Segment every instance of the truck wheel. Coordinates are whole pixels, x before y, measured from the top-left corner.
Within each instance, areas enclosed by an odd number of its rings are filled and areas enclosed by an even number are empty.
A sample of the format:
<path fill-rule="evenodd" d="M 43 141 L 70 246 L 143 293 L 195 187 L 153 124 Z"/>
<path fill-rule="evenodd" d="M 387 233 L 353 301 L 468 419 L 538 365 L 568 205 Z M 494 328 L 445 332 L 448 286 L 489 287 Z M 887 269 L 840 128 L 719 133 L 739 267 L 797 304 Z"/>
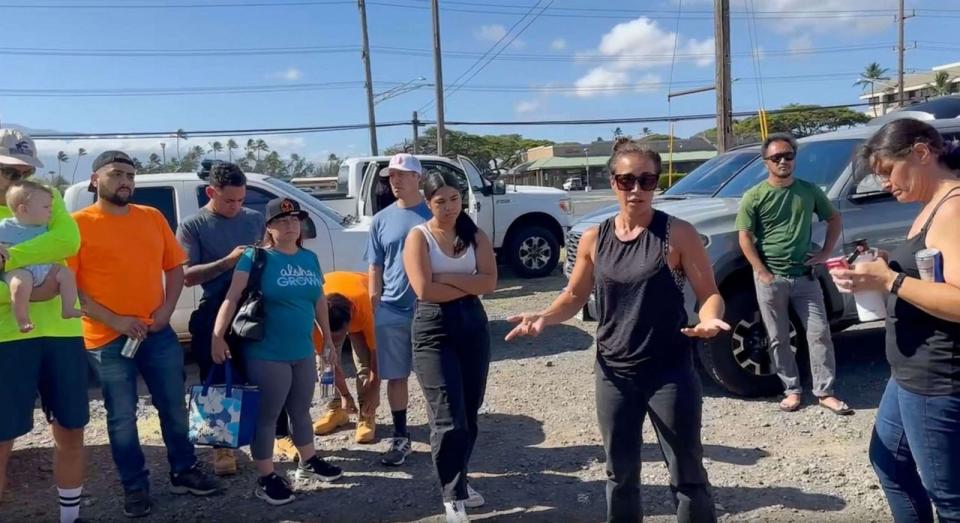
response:
<path fill-rule="evenodd" d="M 507 260 L 517 275 L 524 278 L 534 278 L 549 275 L 557 266 L 559 261 L 560 249 L 559 241 L 552 232 L 543 227 L 532 225 L 524 228 L 511 235 L 507 251 Z"/>
<path fill-rule="evenodd" d="M 704 341 L 698 351 L 703 367 L 717 383 L 730 392 L 743 396 L 768 396 L 780 394 L 783 390 L 782 384 L 774 372 L 769 352 L 769 339 L 760 315 L 752 285 L 745 290 L 739 291 L 727 301 L 726 321 L 731 325 L 731 331 L 719 335 L 712 339 Z M 791 315 L 790 343 L 796 354 L 804 338 L 797 320 Z"/>

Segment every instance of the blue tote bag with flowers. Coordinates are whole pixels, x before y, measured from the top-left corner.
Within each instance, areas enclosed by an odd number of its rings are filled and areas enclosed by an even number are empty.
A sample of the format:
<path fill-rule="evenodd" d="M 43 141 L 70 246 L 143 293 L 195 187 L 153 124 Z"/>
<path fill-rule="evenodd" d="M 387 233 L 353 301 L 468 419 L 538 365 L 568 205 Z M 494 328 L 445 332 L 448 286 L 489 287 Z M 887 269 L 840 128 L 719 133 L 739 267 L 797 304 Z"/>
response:
<path fill-rule="evenodd" d="M 253 439 L 261 398 L 261 392 L 257 386 L 233 386 L 232 368 L 229 359 L 224 364 L 226 383 L 222 385 L 212 385 L 216 367 L 212 368 L 203 384 L 195 385 L 191 388 L 189 404 L 189 439 L 193 444 L 223 448 L 238 448 L 249 445 Z"/>

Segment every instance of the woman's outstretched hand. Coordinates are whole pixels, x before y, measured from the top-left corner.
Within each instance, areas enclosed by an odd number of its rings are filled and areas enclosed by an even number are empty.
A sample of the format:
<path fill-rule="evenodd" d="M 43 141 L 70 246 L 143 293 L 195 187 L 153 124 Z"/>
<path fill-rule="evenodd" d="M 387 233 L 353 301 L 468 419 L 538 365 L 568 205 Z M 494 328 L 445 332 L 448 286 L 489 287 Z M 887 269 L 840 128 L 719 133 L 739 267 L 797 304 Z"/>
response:
<path fill-rule="evenodd" d="M 508 317 L 506 321 L 517 324 L 505 337 L 505 341 L 510 341 L 515 338 L 521 336 L 538 336 L 542 331 L 544 327 L 544 319 L 540 314 L 532 313 L 524 313 Z"/>
<path fill-rule="evenodd" d="M 730 331 L 731 329 L 730 325 L 720 319 L 713 319 L 701 322 L 696 325 L 696 326 L 688 328 L 682 328 L 680 333 L 692 338 L 712 338 L 721 332 L 719 331 Z"/>

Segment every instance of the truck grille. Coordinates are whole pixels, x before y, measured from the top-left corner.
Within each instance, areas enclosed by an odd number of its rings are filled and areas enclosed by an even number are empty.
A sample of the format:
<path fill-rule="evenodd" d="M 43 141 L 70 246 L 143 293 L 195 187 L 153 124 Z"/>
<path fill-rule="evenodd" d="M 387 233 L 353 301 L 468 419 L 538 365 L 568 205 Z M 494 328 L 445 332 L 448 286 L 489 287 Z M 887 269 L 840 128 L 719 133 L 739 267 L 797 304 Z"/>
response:
<path fill-rule="evenodd" d="M 566 252 L 564 270 L 565 275 L 569 278 L 575 264 L 579 243 L 582 233 L 573 231 L 572 230 L 566 235 L 565 246 Z"/>

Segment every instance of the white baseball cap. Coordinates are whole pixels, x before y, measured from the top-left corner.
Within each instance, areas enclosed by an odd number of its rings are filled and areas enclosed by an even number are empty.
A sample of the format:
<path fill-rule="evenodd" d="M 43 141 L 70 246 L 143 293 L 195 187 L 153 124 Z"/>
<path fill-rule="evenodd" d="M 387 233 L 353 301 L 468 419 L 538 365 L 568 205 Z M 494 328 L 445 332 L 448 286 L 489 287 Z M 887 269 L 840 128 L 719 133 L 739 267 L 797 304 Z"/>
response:
<path fill-rule="evenodd" d="M 31 166 L 35 168 L 43 168 L 44 164 L 38 159 L 34 141 L 24 132 L 14 129 L 0 129 L 0 164 L 9 165 L 22 165 Z"/>
<path fill-rule="evenodd" d="M 379 172 L 381 177 L 389 177 L 391 171 L 397 170 L 400 171 L 414 172 L 422 176 L 422 167 L 420 161 L 413 155 L 406 153 L 399 153 L 391 157 L 388 168 Z"/>

